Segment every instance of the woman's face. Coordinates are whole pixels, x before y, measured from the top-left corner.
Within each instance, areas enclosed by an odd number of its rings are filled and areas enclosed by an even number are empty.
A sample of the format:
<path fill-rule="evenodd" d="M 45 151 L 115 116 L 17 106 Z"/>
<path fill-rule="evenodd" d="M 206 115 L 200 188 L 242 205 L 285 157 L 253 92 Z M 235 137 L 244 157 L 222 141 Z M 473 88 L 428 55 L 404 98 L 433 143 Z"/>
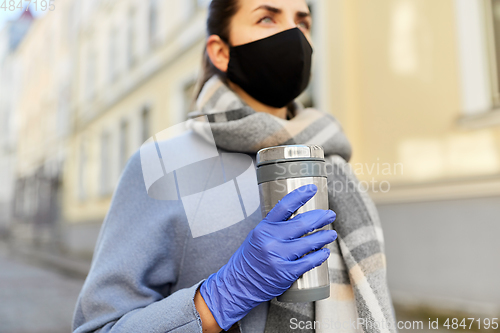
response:
<path fill-rule="evenodd" d="M 310 33 L 312 21 L 308 7 L 305 0 L 239 0 L 239 9 L 232 19 L 230 25 L 229 42 L 231 46 L 236 46 L 252 42 L 278 33 L 283 31 L 297 27 L 302 31 L 312 47 L 311 33 Z M 209 57 L 213 65 L 221 71 L 226 73 L 230 57 L 229 47 L 218 35 L 211 35 L 207 40 L 206 49 Z"/>
<path fill-rule="evenodd" d="M 231 45 L 235 46 L 255 41 L 273 35 L 282 31 L 297 27 L 301 29 L 305 36 L 312 45 L 310 32 L 312 21 L 309 10 L 305 0 L 240 0 L 240 7 L 237 13 L 233 17 L 231 23 L 229 40 Z"/>

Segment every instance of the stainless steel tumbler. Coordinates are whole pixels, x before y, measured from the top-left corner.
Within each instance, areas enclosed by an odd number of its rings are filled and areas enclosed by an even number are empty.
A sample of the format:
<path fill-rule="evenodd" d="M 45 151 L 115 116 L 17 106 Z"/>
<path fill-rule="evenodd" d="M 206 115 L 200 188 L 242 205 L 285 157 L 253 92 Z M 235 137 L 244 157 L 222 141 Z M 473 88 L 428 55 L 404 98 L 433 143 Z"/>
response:
<path fill-rule="evenodd" d="M 261 210 L 263 218 L 284 196 L 295 189 L 307 184 L 315 184 L 318 189 L 316 194 L 305 204 L 292 214 L 290 218 L 298 214 L 315 209 L 329 209 L 326 166 L 322 147 L 317 145 L 284 145 L 261 149 L 257 153 L 256 159 L 257 165 L 257 176 L 261 205 Z M 330 286 L 327 260 L 319 266 L 303 274 L 287 291 L 277 298 L 280 302 L 310 302 L 330 297 Z M 333 225 L 329 224 L 317 230 L 331 229 Z"/>

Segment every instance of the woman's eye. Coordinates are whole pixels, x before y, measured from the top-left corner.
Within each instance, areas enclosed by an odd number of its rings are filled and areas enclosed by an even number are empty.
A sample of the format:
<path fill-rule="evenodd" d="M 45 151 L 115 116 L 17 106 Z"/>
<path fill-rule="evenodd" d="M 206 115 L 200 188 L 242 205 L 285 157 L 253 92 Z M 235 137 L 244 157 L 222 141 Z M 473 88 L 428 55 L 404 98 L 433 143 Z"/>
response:
<path fill-rule="evenodd" d="M 299 21 L 298 26 L 301 26 L 305 29 L 309 29 L 309 24 L 305 22 L 300 22 Z"/>
<path fill-rule="evenodd" d="M 268 16 L 266 16 L 259 20 L 259 23 L 263 22 L 264 23 L 273 23 L 273 20 Z"/>

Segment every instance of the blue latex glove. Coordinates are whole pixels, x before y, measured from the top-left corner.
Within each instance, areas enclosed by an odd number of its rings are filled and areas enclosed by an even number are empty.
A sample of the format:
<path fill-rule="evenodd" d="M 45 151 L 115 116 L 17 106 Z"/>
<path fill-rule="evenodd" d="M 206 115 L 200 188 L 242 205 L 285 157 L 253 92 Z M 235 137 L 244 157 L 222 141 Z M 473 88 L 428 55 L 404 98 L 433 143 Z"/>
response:
<path fill-rule="evenodd" d="M 267 215 L 248 235 L 245 240 L 228 261 L 219 271 L 209 276 L 201 285 L 199 290 L 204 300 L 220 327 L 226 331 L 236 322 L 242 318 L 253 308 L 263 302 L 268 301 L 284 293 L 301 275 L 324 262 L 328 257 L 330 252 L 327 248 L 316 251 L 337 238 L 337 233 L 333 230 L 320 230 L 311 235 L 300 237 L 305 234 L 333 222 L 337 215 L 331 210 L 316 209 L 299 214 L 288 220 L 293 213 L 314 196 L 317 190 L 316 184 L 307 184 L 289 193 L 280 200 Z M 309 251 L 315 251 L 306 255 Z"/>

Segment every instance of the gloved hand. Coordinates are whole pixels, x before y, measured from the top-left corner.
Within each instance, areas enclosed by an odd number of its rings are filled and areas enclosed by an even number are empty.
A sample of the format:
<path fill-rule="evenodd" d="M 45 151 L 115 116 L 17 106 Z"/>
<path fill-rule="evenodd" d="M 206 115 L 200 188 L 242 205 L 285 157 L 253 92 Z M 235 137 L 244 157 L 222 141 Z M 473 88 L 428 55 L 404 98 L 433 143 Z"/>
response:
<path fill-rule="evenodd" d="M 288 220 L 293 213 L 314 196 L 317 190 L 316 184 L 308 184 L 294 190 L 283 197 L 267 215 L 248 235 L 245 240 L 228 261 L 219 271 L 209 276 L 201 285 L 199 291 L 215 319 L 222 329 L 227 330 L 236 322 L 242 318 L 253 308 L 262 303 L 282 294 L 303 274 L 311 269 L 320 265 L 328 258 L 330 252 L 327 248 L 316 251 L 337 238 L 337 233 L 333 230 L 321 230 L 309 235 L 301 237 L 305 234 L 333 222 L 337 215 L 331 210 L 316 209 L 299 214 Z M 306 255 L 309 251 L 315 251 Z"/>

